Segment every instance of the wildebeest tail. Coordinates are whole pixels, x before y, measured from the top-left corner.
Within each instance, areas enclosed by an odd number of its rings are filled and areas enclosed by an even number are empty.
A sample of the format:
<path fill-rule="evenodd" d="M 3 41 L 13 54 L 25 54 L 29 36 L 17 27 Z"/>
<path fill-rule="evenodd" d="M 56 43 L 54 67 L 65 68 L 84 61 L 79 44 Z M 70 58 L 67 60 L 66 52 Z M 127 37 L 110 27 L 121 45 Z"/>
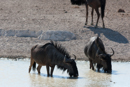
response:
<path fill-rule="evenodd" d="M 31 59 L 33 55 L 33 50 L 38 46 L 36 45 L 32 47 L 31 52 Z M 36 62 L 34 61 L 33 65 L 32 69 L 33 67 L 33 71 L 35 71 L 36 67 Z M 32 58 L 31 60 L 33 60 Z"/>
<path fill-rule="evenodd" d="M 71 0 L 71 4 L 74 5 L 82 5 L 86 4 L 86 0 Z"/>
<path fill-rule="evenodd" d="M 101 4 L 101 14 L 103 18 L 104 16 L 105 10 L 106 0 L 100 0 Z"/>
<path fill-rule="evenodd" d="M 36 67 L 36 62 L 34 62 L 33 65 L 33 71 L 35 71 Z"/>

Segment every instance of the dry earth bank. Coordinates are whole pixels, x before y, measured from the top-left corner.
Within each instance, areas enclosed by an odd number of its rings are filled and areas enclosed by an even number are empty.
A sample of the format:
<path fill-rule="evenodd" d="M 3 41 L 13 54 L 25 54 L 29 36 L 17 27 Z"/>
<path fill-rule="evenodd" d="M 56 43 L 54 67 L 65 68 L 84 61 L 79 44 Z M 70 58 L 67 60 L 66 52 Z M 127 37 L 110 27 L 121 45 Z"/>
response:
<path fill-rule="evenodd" d="M 93 26 L 90 25 L 91 21 L 91 10 L 89 7 L 89 16 L 88 25 L 84 27 L 85 19 L 85 6 L 81 6 L 71 5 L 70 0 L 0 0 L 1 1 L 0 6 L 0 29 L 5 30 L 33 30 L 37 31 L 44 30 L 42 31 L 53 30 L 62 30 L 69 31 L 75 34 L 76 36 L 76 40 L 64 41 L 59 41 L 59 43 L 66 47 L 67 51 L 71 54 L 75 54 L 79 60 L 80 59 L 87 60 L 87 59 L 84 54 L 84 48 L 87 43 L 92 36 L 99 35 L 100 37 L 103 41 L 105 46 L 108 53 L 111 53 L 111 46 L 115 51 L 115 55 L 111 58 L 114 60 L 121 60 L 130 61 L 130 0 L 107 0 L 106 5 L 105 15 L 104 22 L 105 20 L 106 29 L 102 29 L 102 22 L 100 18 L 99 21 L 99 26 L 96 30 Z M 1 36 L 0 39 L 0 56 L 3 57 L 12 57 L 12 58 L 16 57 L 20 58 L 21 57 L 30 57 L 30 50 L 33 45 L 40 44 L 44 44 L 50 41 L 46 40 L 40 40 L 36 38 L 32 37 L 16 37 L 12 36 L 12 37 Z M 124 9 L 125 13 L 119 13 L 118 10 L 120 9 Z M 94 14 L 94 25 L 96 21 L 96 14 Z"/>

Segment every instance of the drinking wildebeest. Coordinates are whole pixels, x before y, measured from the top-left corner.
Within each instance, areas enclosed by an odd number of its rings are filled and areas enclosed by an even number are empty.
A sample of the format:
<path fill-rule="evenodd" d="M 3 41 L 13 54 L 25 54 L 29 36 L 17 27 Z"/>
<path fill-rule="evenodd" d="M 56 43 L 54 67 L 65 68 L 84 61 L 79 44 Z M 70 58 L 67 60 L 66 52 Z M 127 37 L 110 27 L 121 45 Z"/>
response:
<path fill-rule="evenodd" d="M 94 8 L 97 14 L 97 20 L 95 28 L 96 27 L 98 26 L 98 22 L 100 15 L 99 11 L 99 7 L 101 7 L 101 15 L 103 24 L 103 28 L 105 28 L 104 19 L 103 21 L 105 8 L 106 2 L 106 0 L 71 0 L 71 3 L 75 5 L 76 3 L 76 5 L 80 5 L 85 4 L 86 6 L 86 20 L 85 25 L 87 25 L 88 15 L 88 4 L 92 9 L 91 14 L 92 18 L 91 25 L 93 25 L 93 16 Z"/>
<path fill-rule="evenodd" d="M 92 68 L 93 71 L 94 69 L 94 68 L 93 64 L 97 64 L 97 68 L 99 72 L 101 70 L 99 69 L 103 67 L 104 72 L 111 73 L 112 72 L 111 57 L 112 56 L 114 55 L 114 50 L 111 48 L 113 52 L 113 54 L 110 54 L 112 55 L 106 53 L 105 48 L 101 39 L 97 36 L 93 37 L 91 37 L 90 40 L 84 49 L 84 52 L 87 57 L 88 57 L 90 64 L 90 70 Z"/>
<path fill-rule="evenodd" d="M 31 53 L 31 59 L 30 63 L 29 72 L 30 73 L 32 65 L 33 67 L 34 71 L 36 67 L 36 63 L 38 63 L 38 65 L 37 70 L 40 75 L 40 70 L 42 66 L 46 65 L 47 73 L 48 78 L 51 74 L 51 78 L 53 75 L 53 71 L 56 64 L 58 68 L 64 71 L 67 70 L 67 74 L 68 72 L 71 78 L 72 76 L 77 77 L 78 75 L 78 71 L 75 60 L 73 58 L 72 60 L 69 54 L 64 47 L 59 44 L 55 42 L 55 44 L 52 40 L 50 43 L 46 43 L 45 45 L 37 45 L 33 47 L 32 46 Z M 49 67 L 51 67 L 51 73 L 49 73 Z M 74 54 L 74 56 L 76 60 L 76 56 Z"/>

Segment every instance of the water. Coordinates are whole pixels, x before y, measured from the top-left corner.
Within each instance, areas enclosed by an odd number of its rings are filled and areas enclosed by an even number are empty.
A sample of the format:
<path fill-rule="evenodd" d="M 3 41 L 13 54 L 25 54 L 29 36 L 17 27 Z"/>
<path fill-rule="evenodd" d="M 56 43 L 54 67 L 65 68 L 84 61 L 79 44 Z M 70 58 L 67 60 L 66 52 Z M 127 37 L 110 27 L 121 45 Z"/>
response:
<path fill-rule="evenodd" d="M 130 62 L 112 62 L 113 70 L 112 69 L 112 74 L 108 74 L 101 72 L 99 73 L 95 71 L 89 69 L 89 62 L 83 61 L 77 61 L 77 65 L 79 72 L 79 77 L 77 78 L 69 78 L 68 74 L 65 71 L 64 73 L 60 70 L 55 67 L 53 75 L 53 79 L 52 77 L 47 77 L 46 67 L 44 65 L 41 70 L 41 74 L 39 75 L 37 71 L 33 72 L 32 69 L 30 73 L 28 73 L 29 63 L 30 65 L 30 60 L 28 59 L 15 60 L 7 59 L 0 59 L 0 87 L 130 87 L 130 66 Z"/>

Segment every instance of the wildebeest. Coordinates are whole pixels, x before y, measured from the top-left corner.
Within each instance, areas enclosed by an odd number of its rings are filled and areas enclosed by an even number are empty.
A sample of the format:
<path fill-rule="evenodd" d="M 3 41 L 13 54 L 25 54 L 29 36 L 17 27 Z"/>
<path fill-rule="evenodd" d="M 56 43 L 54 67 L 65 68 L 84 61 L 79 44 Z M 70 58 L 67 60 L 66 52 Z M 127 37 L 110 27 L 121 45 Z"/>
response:
<path fill-rule="evenodd" d="M 97 64 L 97 68 L 99 72 L 101 70 L 99 69 L 103 67 L 104 72 L 111 73 L 112 71 L 111 56 L 115 55 L 114 54 L 114 50 L 111 48 L 113 52 L 113 54 L 110 54 L 112 55 L 106 53 L 105 48 L 101 39 L 97 36 L 93 37 L 91 37 L 90 40 L 86 46 L 85 45 L 84 52 L 87 57 L 88 57 L 90 64 L 90 70 L 92 68 L 93 71 L 94 69 L 94 64 Z"/>
<path fill-rule="evenodd" d="M 86 8 L 86 20 L 85 25 L 87 25 L 88 15 L 88 4 L 92 9 L 91 14 L 92 18 L 91 25 L 93 25 L 93 15 L 94 9 L 96 11 L 97 15 L 97 20 L 95 28 L 96 27 L 98 26 L 98 22 L 100 15 L 99 11 L 99 7 L 101 7 L 101 15 L 103 24 L 103 28 L 105 28 L 104 19 L 103 21 L 105 8 L 106 2 L 106 0 L 71 0 L 71 2 L 73 5 L 77 4 L 75 5 L 80 5 L 85 4 Z"/>
<path fill-rule="evenodd" d="M 31 53 L 31 59 L 30 63 L 29 72 L 30 74 L 31 68 L 33 65 L 33 69 L 34 71 L 36 67 L 36 63 L 38 63 L 38 65 L 37 70 L 40 75 L 40 70 L 42 66 L 46 65 L 47 73 L 48 78 L 49 76 L 53 77 L 53 71 L 56 64 L 58 68 L 64 71 L 67 70 L 67 74 L 68 72 L 71 78 L 72 76 L 77 77 L 78 75 L 78 71 L 75 60 L 73 59 L 71 59 L 71 57 L 64 47 L 59 44 L 56 41 L 55 44 L 52 40 L 50 43 L 46 43 L 45 45 L 37 45 L 33 47 L 32 46 Z M 49 67 L 51 67 L 51 73 L 49 73 Z M 76 60 L 76 56 L 74 54 L 74 56 Z"/>

